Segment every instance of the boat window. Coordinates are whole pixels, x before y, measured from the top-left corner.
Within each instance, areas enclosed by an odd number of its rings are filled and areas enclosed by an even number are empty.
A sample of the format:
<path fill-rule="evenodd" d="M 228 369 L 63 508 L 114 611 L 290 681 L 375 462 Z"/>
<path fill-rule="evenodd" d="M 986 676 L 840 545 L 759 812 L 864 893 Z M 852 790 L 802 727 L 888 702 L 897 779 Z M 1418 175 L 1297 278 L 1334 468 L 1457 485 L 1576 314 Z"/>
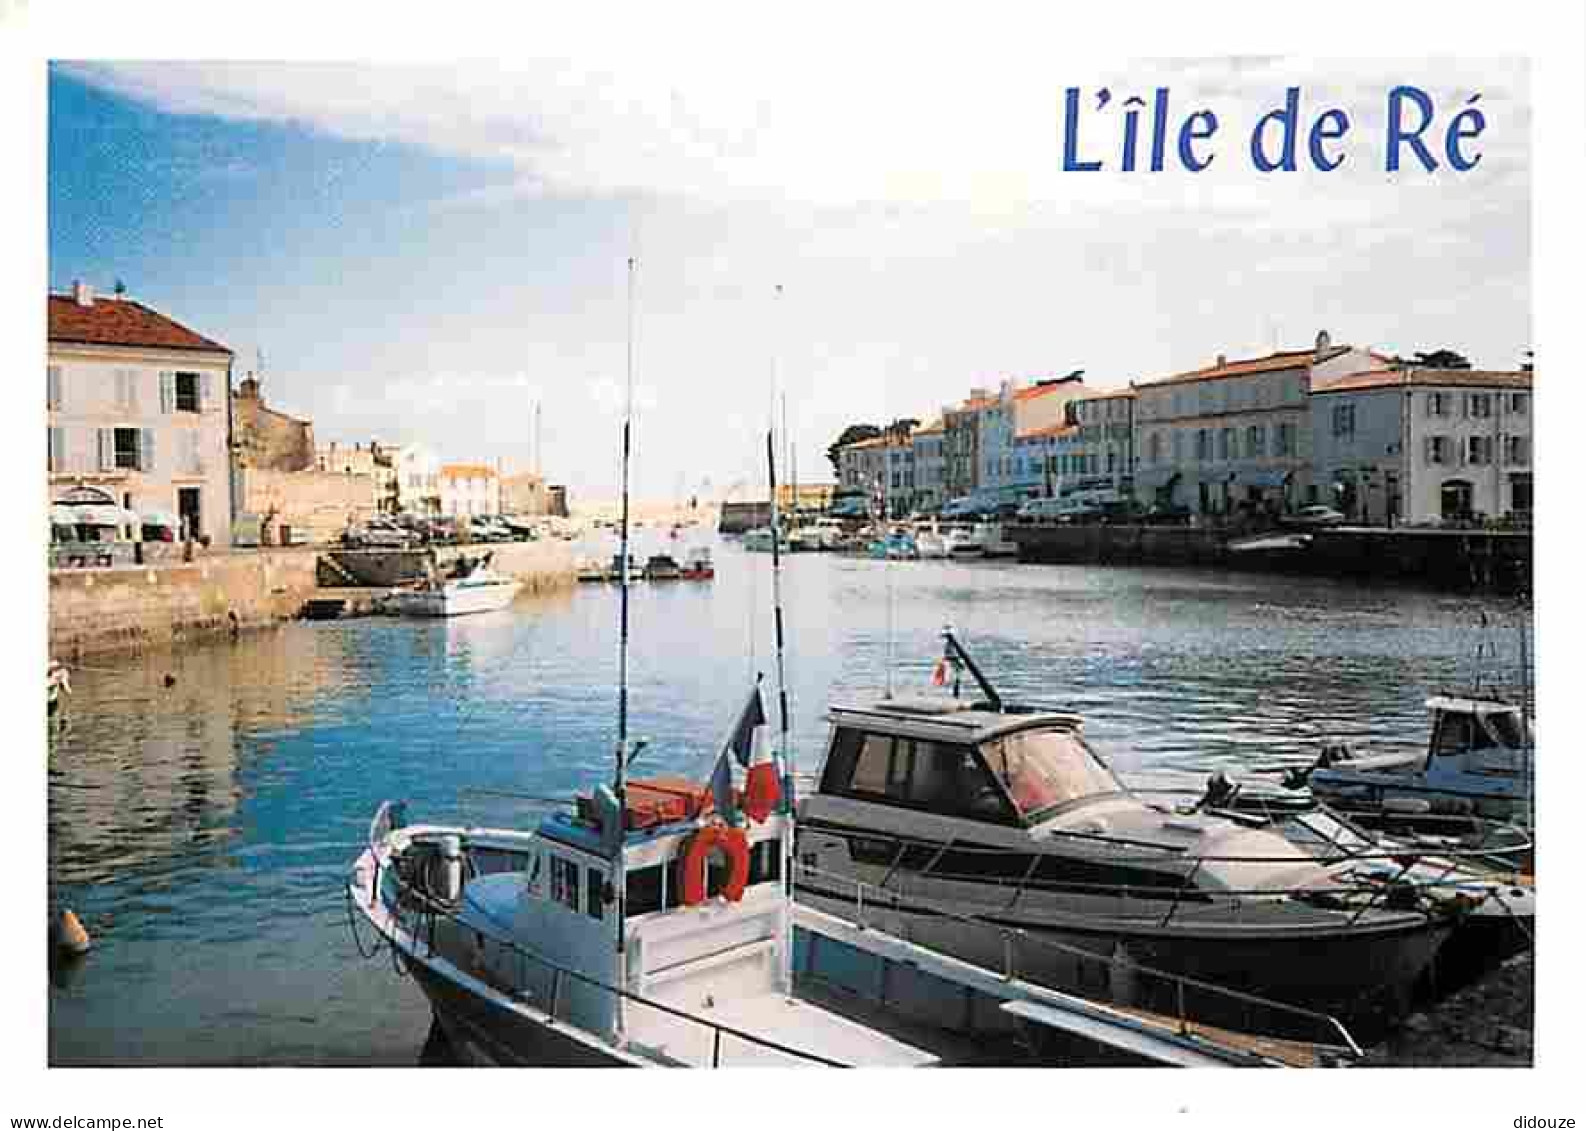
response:
<path fill-rule="evenodd" d="M 981 752 L 993 775 L 997 778 L 1020 813 L 1028 821 L 1038 820 L 1048 810 L 1086 798 L 1123 792 L 1123 786 L 1075 733 L 1053 730 L 1028 730 L 1005 735 L 982 744 Z"/>
<path fill-rule="evenodd" d="M 559 856 L 551 856 L 550 895 L 552 900 L 563 904 L 572 909 L 577 910 L 579 902 L 579 870 L 576 864 Z"/>
<path fill-rule="evenodd" d="M 1438 726 L 1434 753 L 1441 756 L 1451 756 L 1463 754 L 1472 748 L 1473 717 L 1468 714 L 1460 713 L 1444 713 L 1441 718 Z"/>
<path fill-rule="evenodd" d="M 587 872 L 587 888 L 586 911 L 591 918 L 598 920 L 603 918 L 603 896 L 604 878 L 602 873 L 591 867 Z"/>
<path fill-rule="evenodd" d="M 628 871 L 625 878 L 626 886 L 626 915 L 630 918 L 662 910 L 666 907 L 675 906 L 675 894 L 663 905 L 663 866 L 658 864 Z M 671 890 L 675 893 L 675 885 Z"/>
<path fill-rule="evenodd" d="M 853 795 L 946 815 L 1003 823 L 1016 823 L 1016 816 L 969 747 L 901 737 L 845 732 L 838 736 L 822 785 L 823 792 Z"/>
<path fill-rule="evenodd" d="M 1499 743 L 1512 749 L 1521 749 L 1525 744 L 1524 730 L 1518 715 L 1508 713 L 1488 714 L 1484 720 L 1491 729 Z"/>
<path fill-rule="evenodd" d="M 750 848 L 748 884 L 752 885 L 779 880 L 781 874 L 781 861 L 780 840 L 772 839 L 756 843 Z"/>

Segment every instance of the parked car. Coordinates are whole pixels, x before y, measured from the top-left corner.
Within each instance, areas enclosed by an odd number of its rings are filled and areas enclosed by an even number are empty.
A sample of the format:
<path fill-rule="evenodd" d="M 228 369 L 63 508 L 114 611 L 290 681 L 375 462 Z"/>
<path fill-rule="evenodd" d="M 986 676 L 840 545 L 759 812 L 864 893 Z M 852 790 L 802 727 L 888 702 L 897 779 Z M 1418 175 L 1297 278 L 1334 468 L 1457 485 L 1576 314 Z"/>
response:
<path fill-rule="evenodd" d="M 1311 505 L 1303 508 L 1283 518 L 1282 522 L 1285 526 L 1311 528 L 1326 527 L 1341 525 L 1346 521 L 1346 516 L 1335 509 L 1324 505 Z"/>
<path fill-rule="evenodd" d="M 343 543 L 348 546 L 362 548 L 407 548 L 419 544 L 421 540 L 418 534 L 405 528 L 393 519 L 378 516 L 370 519 L 363 525 L 349 528 L 342 536 Z"/>
<path fill-rule="evenodd" d="M 476 542 L 493 542 L 510 540 L 512 536 L 509 531 L 502 527 L 493 520 L 485 516 L 473 516 L 468 519 L 468 532 L 472 540 Z"/>

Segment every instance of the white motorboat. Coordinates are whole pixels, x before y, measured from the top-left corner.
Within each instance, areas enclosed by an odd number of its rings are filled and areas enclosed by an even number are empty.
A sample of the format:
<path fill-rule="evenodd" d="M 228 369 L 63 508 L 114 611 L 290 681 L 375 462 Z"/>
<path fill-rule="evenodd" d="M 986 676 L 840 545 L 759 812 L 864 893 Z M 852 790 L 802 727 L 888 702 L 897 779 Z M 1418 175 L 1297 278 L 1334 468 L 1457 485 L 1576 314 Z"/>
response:
<path fill-rule="evenodd" d="M 831 708 L 832 733 L 817 789 L 801 801 L 798 889 L 813 905 L 839 913 L 853 901 L 852 884 L 868 885 L 878 926 L 972 960 L 984 960 L 979 944 L 935 910 L 939 905 L 1100 955 L 1117 955 L 1193 978 L 1369 1023 L 1396 1015 L 1465 912 L 1490 897 L 1494 910 L 1526 926 L 1534 914 L 1534 894 L 1463 871 L 1420 864 L 1413 850 L 1368 841 L 1323 813 L 1319 846 L 1287 836 L 1272 822 L 1204 805 L 1181 811 L 1147 803 L 1126 788 L 1084 740 L 1081 719 L 1072 713 L 1006 708 L 948 633 L 950 664 L 969 666 L 987 698 L 973 706 L 955 698 L 893 699 Z M 1031 976 L 1064 989 L 1083 983 L 1084 963 L 1052 954 L 1050 964 Z"/>
<path fill-rule="evenodd" d="M 1018 549 L 1016 543 L 1007 538 L 1003 526 L 1000 522 L 983 521 L 975 524 L 971 536 L 981 547 L 981 554 L 986 557 L 1012 557 L 1017 555 Z"/>
<path fill-rule="evenodd" d="M 922 523 L 915 527 L 913 537 L 916 554 L 919 559 L 944 559 L 950 556 L 950 550 L 946 535 L 933 523 Z"/>
<path fill-rule="evenodd" d="M 445 617 L 497 610 L 510 605 L 522 584 L 515 579 L 495 572 L 489 565 L 492 555 L 487 554 L 478 560 L 460 556 L 445 576 L 434 576 L 414 588 L 393 593 L 391 599 L 394 610 L 403 615 L 431 617 Z"/>
<path fill-rule="evenodd" d="M 741 544 L 746 551 L 768 553 L 772 551 L 772 530 L 768 527 L 760 527 L 748 531 L 741 537 Z"/>
<path fill-rule="evenodd" d="M 969 525 L 944 525 L 941 530 L 949 555 L 956 558 L 981 556 L 984 552 L 984 545 L 977 535 L 974 527 Z"/>

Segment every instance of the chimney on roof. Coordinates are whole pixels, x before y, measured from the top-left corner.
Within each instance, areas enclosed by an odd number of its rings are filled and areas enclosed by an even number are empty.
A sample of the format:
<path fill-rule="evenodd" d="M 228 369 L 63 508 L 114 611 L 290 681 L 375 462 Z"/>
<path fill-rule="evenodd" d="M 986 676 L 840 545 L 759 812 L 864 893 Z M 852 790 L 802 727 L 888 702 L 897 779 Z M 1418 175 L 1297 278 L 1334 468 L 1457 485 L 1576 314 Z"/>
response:
<path fill-rule="evenodd" d="M 983 387 L 971 387 L 970 396 L 971 400 L 985 399 L 989 399 L 989 393 L 987 389 Z"/>
<path fill-rule="evenodd" d="M 1329 333 L 1324 329 L 1318 332 L 1315 341 L 1315 349 L 1318 354 L 1324 351 L 1330 347 L 1331 341 Z"/>
<path fill-rule="evenodd" d="M 1225 353 L 1219 353 L 1215 359 L 1216 366 L 1220 368 L 1227 364 L 1227 358 Z"/>
<path fill-rule="evenodd" d="M 73 298 L 77 305 L 87 308 L 93 306 L 94 300 L 94 291 L 92 285 L 78 281 L 74 281 L 72 290 Z"/>

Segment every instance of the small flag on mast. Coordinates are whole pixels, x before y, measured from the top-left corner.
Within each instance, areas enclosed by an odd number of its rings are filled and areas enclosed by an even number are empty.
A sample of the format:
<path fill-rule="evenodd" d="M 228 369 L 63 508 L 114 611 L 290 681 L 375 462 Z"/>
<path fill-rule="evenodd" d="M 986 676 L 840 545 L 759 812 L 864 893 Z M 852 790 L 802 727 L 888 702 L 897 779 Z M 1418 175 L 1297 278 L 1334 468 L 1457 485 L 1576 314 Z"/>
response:
<path fill-rule="evenodd" d="M 766 722 L 760 690 L 756 684 L 718 758 L 711 777 L 711 787 L 717 811 L 730 822 L 736 811 L 733 801 L 731 758 L 735 758 L 739 764 L 749 769 L 749 780 L 746 789 L 745 810 L 755 821 L 764 820 L 764 815 L 755 816 L 759 806 L 750 804 L 756 781 L 755 752 L 758 745 L 755 740 L 756 733 Z"/>

